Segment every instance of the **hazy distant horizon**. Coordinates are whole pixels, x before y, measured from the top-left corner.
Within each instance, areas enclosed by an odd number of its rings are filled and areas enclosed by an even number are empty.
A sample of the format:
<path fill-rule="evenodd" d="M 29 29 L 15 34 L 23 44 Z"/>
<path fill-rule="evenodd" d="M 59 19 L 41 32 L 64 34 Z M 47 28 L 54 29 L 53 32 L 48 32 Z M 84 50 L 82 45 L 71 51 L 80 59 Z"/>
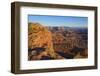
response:
<path fill-rule="evenodd" d="M 74 27 L 83 28 L 87 28 L 88 24 L 88 17 L 82 17 L 68 16 L 56 16 L 42 15 L 29 15 L 28 18 L 28 23 L 31 23 L 29 22 L 34 23 L 39 23 L 45 26 L 56 27 Z"/>

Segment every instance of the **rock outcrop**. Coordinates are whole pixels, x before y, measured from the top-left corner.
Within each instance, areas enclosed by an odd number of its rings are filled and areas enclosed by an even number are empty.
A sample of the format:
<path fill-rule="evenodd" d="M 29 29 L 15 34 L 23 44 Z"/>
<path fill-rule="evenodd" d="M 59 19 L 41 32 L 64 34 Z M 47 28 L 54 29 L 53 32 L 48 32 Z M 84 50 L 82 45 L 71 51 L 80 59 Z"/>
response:
<path fill-rule="evenodd" d="M 40 24 L 38 23 L 29 23 L 28 30 L 28 48 L 31 49 L 32 52 L 35 53 L 34 51 L 39 52 L 41 53 L 39 54 L 37 54 L 37 58 L 40 59 L 43 57 L 41 56 L 47 56 L 52 58 L 56 58 L 57 56 L 57 55 L 54 50 L 53 47 L 52 39 L 52 35 L 50 31 L 48 30 L 46 29 L 48 28 L 46 28 Z M 42 49 L 44 48 L 44 50 L 41 50 Z M 34 56 L 33 59 L 35 58 Z M 39 50 L 40 48 L 40 51 Z"/>

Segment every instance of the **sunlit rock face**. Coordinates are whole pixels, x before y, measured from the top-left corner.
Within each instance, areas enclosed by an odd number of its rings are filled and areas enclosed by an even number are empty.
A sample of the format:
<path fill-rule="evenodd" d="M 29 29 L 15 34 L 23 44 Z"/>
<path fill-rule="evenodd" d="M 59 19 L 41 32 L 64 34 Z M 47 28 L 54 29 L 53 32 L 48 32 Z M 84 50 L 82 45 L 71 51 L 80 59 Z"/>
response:
<path fill-rule="evenodd" d="M 29 36 L 28 37 L 29 41 L 28 39 L 29 43 L 29 46 L 28 47 L 32 49 L 35 47 L 45 47 L 52 46 L 52 41 L 51 43 L 52 39 L 52 35 L 51 32 L 47 30 L 47 29 L 40 24 L 38 23 L 32 23 L 31 25 L 30 23 L 28 30 L 29 30 L 28 34 Z"/>
<path fill-rule="evenodd" d="M 29 48 L 33 51 L 39 50 L 39 48 L 41 53 L 40 53 L 38 57 L 37 55 L 37 59 L 39 59 L 43 56 L 49 56 L 53 58 L 57 57 L 56 56 L 55 52 L 54 52 L 52 40 L 52 35 L 50 31 L 45 28 L 45 27 L 38 23 L 29 23 L 28 30 L 28 48 Z M 44 52 L 41 52 L 42 51 Z"/>

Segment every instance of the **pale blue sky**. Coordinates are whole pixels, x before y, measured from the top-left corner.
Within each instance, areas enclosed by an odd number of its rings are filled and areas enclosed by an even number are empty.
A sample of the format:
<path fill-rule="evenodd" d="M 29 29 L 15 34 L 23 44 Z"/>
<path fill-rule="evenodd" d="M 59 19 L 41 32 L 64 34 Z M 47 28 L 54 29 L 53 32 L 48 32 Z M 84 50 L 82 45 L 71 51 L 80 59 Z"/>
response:
<path fill-rule="evenodd" d="M 88 17 L 82 17 L 68 16 L 55 16 L 41 15 L 29 15 L 28 18 L 28 22 L 40 23 L 45 26 L 56 26 L 60 27 L 58 26 L 72 27 L 87 27 L 88 25 Z"/>

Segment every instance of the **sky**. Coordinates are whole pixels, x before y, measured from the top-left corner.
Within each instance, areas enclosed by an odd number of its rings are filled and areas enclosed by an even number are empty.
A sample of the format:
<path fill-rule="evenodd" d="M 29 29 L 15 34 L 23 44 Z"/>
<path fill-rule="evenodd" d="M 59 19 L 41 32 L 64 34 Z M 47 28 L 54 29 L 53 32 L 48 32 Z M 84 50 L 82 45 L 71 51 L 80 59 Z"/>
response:
<path fill-rule="evenodd" d="M 70 27 L 87 27 L 88 25 L 88 17 L 83 17 L 69 16 L 57 16 L 43 15 L 28 15 L 28 22 L 39 23 L 45 26 L 56 26 L 54 27 L 58 26 L 59 28 L 59 26 Z"/>

